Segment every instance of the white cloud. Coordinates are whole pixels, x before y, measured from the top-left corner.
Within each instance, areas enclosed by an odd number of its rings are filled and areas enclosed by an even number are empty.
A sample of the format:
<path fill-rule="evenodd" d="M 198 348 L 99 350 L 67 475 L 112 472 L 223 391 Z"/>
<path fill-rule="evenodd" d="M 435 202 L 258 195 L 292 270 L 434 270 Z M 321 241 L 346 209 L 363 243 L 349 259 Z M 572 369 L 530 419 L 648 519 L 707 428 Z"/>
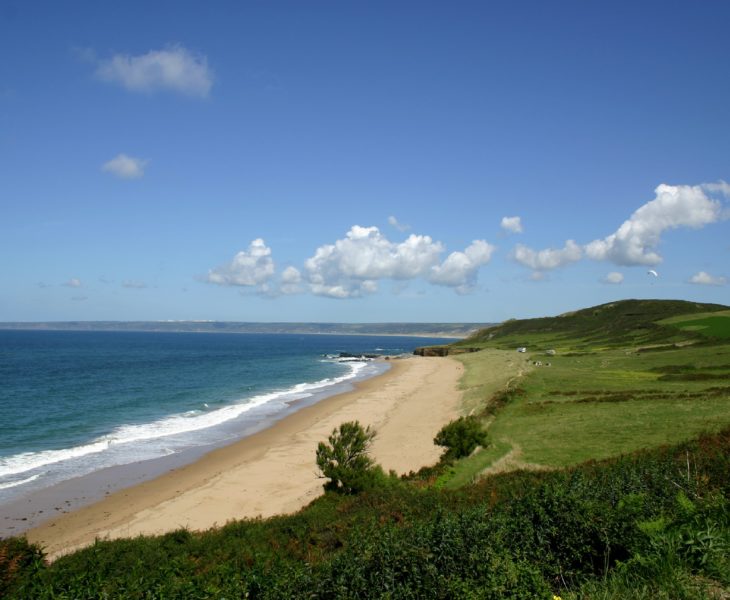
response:
<path fill-rule="evenodd" d="M 512 256 L 517 262 L 535 270 L 549 270 L 580 260 L 583 256 L 596 260 L 606 260 L 622 266 L 654 266 L 663 260 L 656 250 L 665 231 L 682 227 L 698 229 L 730 216 L 719 200 L 710 195 L 730 196 L 730 184 L 722 182 L 692 186 L 684 185 L 674 186 L 662 184 L 655 189 L 655 198 L 639 208 L 619 228 L 616 232 L 602 239 L 595 240 L 582 247 L 569 239 L 563 249 L 548 249 L 537 251 L 519 244 L 512 252 Z"/>
<path fill-rule="evenodd" d="M 568 240 L 562 249 L 554 249 L 552 248 L 536 251 L 519 243 L 512 252 L 512 258 L 519 263 L 536 271 L 551 270 L 577 261 L 581 259 L 583 254 L 581 247 L 572 240 Z"/>
<path fill-rule="evenodd" d="M 722 286 L 727 284 L 727 278 L 721 276 L 717 277 L 711 275 L 704 271 L 700 271 L 689 279 L 689 282 L 695 284 L 703 285 Z"/>
<path fill-rule="evenodd" d="M 522 233 L 523 231 L 521 221 L 521 217 L 517 216 L 512 217 L 503 217 L 501 221 L 501 225 L 502 229 L 511 233 Z"/>
<path fill-rule="evenodd" d="M 130 91 L 145 92 L 153 92 L 159 90 L 170 90 L 192 96 L 207 97 L 213 84 L 213 75 L 207 64 L 207 58 L 203 55 L 192 53 L 180 45 L 173 45 L 160 50 L 152 50 L 145 54 L 134 56 L 123 54 L 117 54 L 106 60 L 99 60 L 96 73 L 102 80 L 120 84 Z"/>
<path fill-rule="evenodd" d="M 122 282 L 122 287 L 130 289 L 143 289 L 147 287 L 146 283 L 140 281 L 130 280 L 126 280 Z"/>
<path fill-rule="evenodd" d="M 289 295 L 302 292 L 302 276 L 299 270 L 292 266 L 287 266 L 282 273 L 280 288 L 281 293 Z"/>
<path fill-rule="evenodd" d="M 602 281 L 609 284 L 621 284 L 624 280 L 624 275 L 619 272 L 609 272 Z"/>
<path fill-rule="evenodd" d="M 410 226 L 405 224 L 401 224 L 396 217 L 392 215 L 388 217 L 388 223 L 393 227 L 402 232 L 409 230 Z"/>
<path fill-rule="evenodd" d="M 421 277 L 435 284 L 453 287 L 459 292 L 467 291 L 473 284 L 479 267 L 489 261 L 494 248 L 483 240 L 475 241 L 463 252 L 453 252 L 442 264 L 439 260 L 444 248 L 441 243 L 433 240 L 430 236 L 411 234 L 405 241 L 398 243 L 390 241 L 377 227 L 363 227 L 354 225 L 344 238 L 318 248 L 313 256 L 305 262 L 305 276 L 313 294 L 339 298 L 358 297 L 373 293 L 378 290 L 378 281 L 383 279 L 406 281 Z"/>
<path fill-rule="evenodd" d="M 283 283 L 300 283 L 302 279 L 300 271 L 294 267 L 288 266 L 282 273 L 281 279 Z"/>
<path fill-rule="evenodd" d="M 656 250 L 663 232 L 681 227 L 688 227 L 697 229 L 722 219 L 722 207 L 719 201 L 711 198 L 708 194 L 713 193 L 730 196 L 730 186 L 723 182 L 715 184 L 702 184 L 694 186 L 682 185 L 676 186 L 661 184 L 655 189 L 655 198 L 642 206 L 612 234 L 601 240 L 594 240 L 585 247 L 586 255 L 593 260 L 608 260 L 616 264 L 626 266 L 644 265 L 649 266 L 658 264 L 663 260 Z"/>
<path fill-rule="evenodd" d="M 137 179 L 143 177 L 145 168 L 148 163 L 148 161 L 139 158 L 131 157 L 125 154 L 121 153 L 103 165 L 102 166 L 102 171 L 112 174 L 123 179 Z"/>
<path fill-rule="evenodd" d="M 266 246 L 264 241 L 260 238 L 252 241 L 247 250 L 238 252 L 234 257 L 230 264 L 210 270 L 206 278 L 206 282 L 229 286 L 254 286 L 266 284 L 274 274 L 275 268 L 270 249 Z"/>
<path fill-rule="evenodd" d="M 405 280 L 420 276 L 437 263 L 439 255 L 443 249 L 440 243 L 434 242 L 429 236 L 411 235 L 403 242 L 399 244 L 389 241 L 377 227 L 363 227 L 355 225 L 350 229 L 345 238 L 318 248 L 313 256 L 305 261 L 305 269 L 313 294 L 338 298 L 359 297 L 377 290 L 377 280 L 383 278 Z"/>
<path fill-rule="evenodd" d="M 458 293 L 466 293 L 473 288 L 479 267 L 488 263 L 496 247 L 483 240 L 476 240 L 462 252 L 453 252 L 444 260 L 442 264 L 431 267 L 429 281 L 439 285 L 454 287 Z"/>
<path fill-rule="evenodd" d="M 63 284 L 63 285 L 67 287 L 77 288 L 82 287 L 82 282 L 77 278 L 72 278 Z"/>

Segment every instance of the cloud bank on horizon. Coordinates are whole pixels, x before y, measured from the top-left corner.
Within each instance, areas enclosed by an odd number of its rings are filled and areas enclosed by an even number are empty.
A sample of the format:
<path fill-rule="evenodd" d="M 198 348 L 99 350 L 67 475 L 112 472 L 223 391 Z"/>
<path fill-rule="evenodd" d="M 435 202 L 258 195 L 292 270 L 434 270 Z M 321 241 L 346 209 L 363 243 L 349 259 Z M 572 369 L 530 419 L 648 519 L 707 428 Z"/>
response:
<path fill-rule="evenodd" d="M 358 298 L 378 292 L 380 281 L 407 282 L 420 279 L 430 284 L 449 287 L 459 294 L 468 294 L 477 288 L 479 269 L 490 263 L 497 247 L 482 239 L 475 240 L 462 251 L 453 251 L 444 258 L 445 246 L 428 235 L 411 234 L 402 242 L 391 241 L 378 227 L 353 225 L 343 238 L 317 248 L 312 256 L 306 259 L 302 269 L 289 265 L 283 271 L 277 281 L 272 249 L 260 238 L 252 241 L 247 249 L 237 253 L 230 263 L 210 270 L 204 280 L 213 284 L 254 288 L 271 295 L 309 292 L 314 295 L 340 299 Z M 571 239 L 567 240 L 562 248 L 534 249 L 519 243 L 507 256 L 518 263 L 532 270 L 530 281 L 543 281 L 546 272 L 586 259 L 609 262 L 624 267 L 655 266 L 663 260 L 657 249 L 664 231 L 680 228 L 698 229 L 727 218 L 730 214 L 719 198 L 730 199 L 730 185 L 722 181 L 691 186 L 661 184 L 655 190 L 655 198 L 641 206 L 614 233 L 582 245 Z M 690 283 L 705 285 L 726 285 L 726 278 L 701 271 L 689 279 Z M 522 233 L 521 216 L 502 218 L 501 228 L 512 233 Z M 623 273 L 612 271 L 602 279 L 603 283 L 617 285 L 624 281 Z M 405 230 L 392 215 L 388 223 L 400 231 Z"/>

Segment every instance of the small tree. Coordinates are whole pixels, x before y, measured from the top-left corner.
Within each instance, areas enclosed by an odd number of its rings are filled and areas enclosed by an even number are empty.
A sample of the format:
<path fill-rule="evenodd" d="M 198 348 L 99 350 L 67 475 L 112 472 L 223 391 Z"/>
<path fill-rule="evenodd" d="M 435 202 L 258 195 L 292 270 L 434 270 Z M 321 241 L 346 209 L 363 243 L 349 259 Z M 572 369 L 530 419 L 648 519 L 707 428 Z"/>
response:
<path fill-rule="evenodd" d="M 445 425 L 438 433 L 434 439 L 435 444 L 447 448 L 442 457 L 442 461 L 449 461 L 458 459 L 470 455 L 478 445 L 484 447 L 488 444 L 487 433 L 483 430 L 480 422 L 477 416 L 473 416 L 461 417 Z"/>
<path fill-rule="evenodd" d="M 328 440 L 329 444 L 319 442 L 316 452 L 316 463 L 324 477 L 330 479 L 324 486 L 325 490 L 331 490 L 349 494 L 356 493 L 370 486 L 377 473 L 378 469 L 367 453 L 375 434 L 369 427 L 363 428 L 358 421 L 342 423 L 339 427 L 334 429 Z"/>

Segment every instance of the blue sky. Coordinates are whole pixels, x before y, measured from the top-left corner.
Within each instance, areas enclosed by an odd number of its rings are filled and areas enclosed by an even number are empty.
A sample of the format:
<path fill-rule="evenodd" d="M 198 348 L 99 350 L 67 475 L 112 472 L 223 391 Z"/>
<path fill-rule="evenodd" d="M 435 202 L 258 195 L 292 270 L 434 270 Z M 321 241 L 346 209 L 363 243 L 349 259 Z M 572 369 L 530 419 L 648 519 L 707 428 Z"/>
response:
<path fill-rule="evenodd" d="M 674 298 L 730 304 L 730 58 L 730 5 L 726 2 L 214 2 L 26 2 L 1 0 L 0 11 L 0 211 L 0 321 L 200 319 L 254 321 L 490 321 L 552 314 L 624 298 Z"/>

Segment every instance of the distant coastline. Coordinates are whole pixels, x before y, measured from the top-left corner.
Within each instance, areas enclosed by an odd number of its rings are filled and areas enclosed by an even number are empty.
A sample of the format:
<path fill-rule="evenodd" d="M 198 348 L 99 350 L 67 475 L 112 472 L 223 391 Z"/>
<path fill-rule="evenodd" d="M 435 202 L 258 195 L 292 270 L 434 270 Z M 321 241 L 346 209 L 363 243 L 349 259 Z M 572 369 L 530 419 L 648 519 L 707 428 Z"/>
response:
<path fill-rule="evenodd" d="M 336 335 L 394 335 L 418 337 L 464 338 L 481 329 L 493 325 L 493 323 L 319 323 L 297 322 L 236 322 L 214 321 L 174 321 L 74 321 L 52 322 L 0 322 L 0 330 L 114 331 L 131 331 L 205 333 L 264 333 Z"/>

